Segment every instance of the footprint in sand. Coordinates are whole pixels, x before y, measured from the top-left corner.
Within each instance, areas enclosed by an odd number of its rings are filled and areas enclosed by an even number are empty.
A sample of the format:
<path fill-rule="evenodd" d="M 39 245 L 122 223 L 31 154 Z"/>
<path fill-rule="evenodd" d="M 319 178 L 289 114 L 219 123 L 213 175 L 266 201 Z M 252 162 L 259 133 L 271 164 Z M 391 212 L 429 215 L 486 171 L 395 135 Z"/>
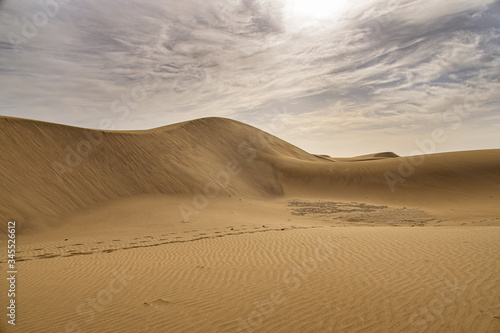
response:
<path fill-rule="evenodd" d="M 144 302 L 144 305 L 149 306 L 157 307 L 162 308 L 166 307 L 172 304 L 172 302 L 162 299 L 157 299 L 157 300 L 149 302 Z"/>

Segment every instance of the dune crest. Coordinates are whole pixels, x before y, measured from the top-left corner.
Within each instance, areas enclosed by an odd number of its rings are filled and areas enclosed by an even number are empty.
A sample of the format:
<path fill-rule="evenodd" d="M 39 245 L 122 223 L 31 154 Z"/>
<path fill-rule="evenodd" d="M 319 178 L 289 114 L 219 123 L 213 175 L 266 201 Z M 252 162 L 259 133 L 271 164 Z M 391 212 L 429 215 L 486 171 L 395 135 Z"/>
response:
<path fill-rule="evenodd" d="M 258 198 L 273 196 L 295 196 L 306 195 L 414 205 L 439 200 L 454 202 L 471 199 L 486 200 L 487 205 L 494 204 L 490 197 L 498 198 L 500 191 L 500 150 L 491 150 L 425 155 L 420 166 L 414 164 L 415 157 L 399 157 L 393 153 L 387 152 L 346 159 L 312 155 L 278 138 L 246 124 L 223 118 L 204 118 L 149 130 L 135 131 L 99 131 L 24 119 L 0 117 L 0 153 L 2 157 L 0 171 L 2 175 L 0 205 L 0 220 L 17 219 L 28 229 L 38 221 L 50 222 L 62 214 L 108 200 L 144 194 L 181 194 L 207 190 L 207 186 L 218 186 L 219 196 L 236 196 Z M 388 175 L 396 177 L 392 189 L 388 182 Z"/>

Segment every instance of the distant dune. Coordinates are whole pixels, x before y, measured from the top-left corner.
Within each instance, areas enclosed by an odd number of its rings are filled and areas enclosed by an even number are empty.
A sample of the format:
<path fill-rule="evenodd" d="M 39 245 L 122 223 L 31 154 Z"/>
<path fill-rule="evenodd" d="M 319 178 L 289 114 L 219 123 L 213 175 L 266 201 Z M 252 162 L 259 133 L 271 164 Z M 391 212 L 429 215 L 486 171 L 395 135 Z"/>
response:
<path fill-rule="evenodd" d="M 492 208 L 500 196 L 500 150 L 469 151 L 426 155 L 418 157 L 402 157 L 390 152 L 379 153 L 347 159 L 313 155 L 258 129 L 236 121 L 222 118 L 204 118 L 145 131 L 98 131 L 18 118 L 0 117 L 0 172 L 2 179 L 0 186 L 0 220 L 17 219 L 28 229 L 41 223 L 45 224 L 56 223 L 59 215 L 109 200 L 143 194 L 175 194 L 217 191 L 219 196 L 234 196 L 254 198 L 308 196 L 387 203 L 413 206 L 470 203 Z"/>

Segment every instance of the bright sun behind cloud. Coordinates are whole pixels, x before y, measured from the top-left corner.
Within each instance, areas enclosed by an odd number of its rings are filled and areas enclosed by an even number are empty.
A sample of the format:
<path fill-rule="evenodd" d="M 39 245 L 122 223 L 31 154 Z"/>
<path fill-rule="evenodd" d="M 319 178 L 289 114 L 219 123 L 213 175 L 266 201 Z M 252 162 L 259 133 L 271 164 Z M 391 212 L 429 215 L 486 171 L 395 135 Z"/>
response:
<path fill-rule="evenodd" d="M 326 19 L 334 21 L 341 17 L 343 14 L 351 8 L 354 1 L 350 0 L 285 0 L 285 7 L 289 18 L 297 23 L 300 23 L 297 21 L 307 22 L 307 25 L 311 25 L 315 22 Z"/>

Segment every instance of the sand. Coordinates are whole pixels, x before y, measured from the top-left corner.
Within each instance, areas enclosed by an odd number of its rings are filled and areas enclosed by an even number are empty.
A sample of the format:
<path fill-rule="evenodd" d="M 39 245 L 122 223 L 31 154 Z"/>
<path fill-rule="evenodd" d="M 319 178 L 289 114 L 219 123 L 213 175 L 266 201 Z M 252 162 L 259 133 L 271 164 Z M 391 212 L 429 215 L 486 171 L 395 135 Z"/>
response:
<path fill-rule="evenodd" d="M 128 132 L 95 131 L 23 119 L 0 117 L 0 175 L 0 217 L 4 226 L 9 219 L 17 220 L 17 308 L 16 327 L 0 321 L 0 332 L 500 332 L 500 207 L 500 150 L 469 151 L 406 157 L 387 152 L 344 159 L 309 153 L 250 126 L 227 119 L 207 118 L 146 131 Z M 7 272 L 6 237 L 0 238 L 0 270 Z M 2 304 L 6 305 L 7 280 L 1 279 Z"/>

